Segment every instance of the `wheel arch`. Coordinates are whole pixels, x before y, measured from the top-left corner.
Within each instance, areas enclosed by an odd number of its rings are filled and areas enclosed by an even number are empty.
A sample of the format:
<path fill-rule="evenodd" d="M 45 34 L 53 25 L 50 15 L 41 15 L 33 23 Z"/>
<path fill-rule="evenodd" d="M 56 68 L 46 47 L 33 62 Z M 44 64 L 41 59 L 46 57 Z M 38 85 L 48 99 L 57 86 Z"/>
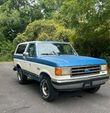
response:
<path fill-rule="evenodd" d="M 16 64 L 17 69 L 18 68 L 20 68 L 22 67 L 18 64 Z"/>
<path fill-rule="evenodd" d="M 41 81 L 43 77 L 49 77 L 51 79 L 50 75 L 46 72 L 41 72 L 39 76 L 40 77 L 40 81 Z"/>

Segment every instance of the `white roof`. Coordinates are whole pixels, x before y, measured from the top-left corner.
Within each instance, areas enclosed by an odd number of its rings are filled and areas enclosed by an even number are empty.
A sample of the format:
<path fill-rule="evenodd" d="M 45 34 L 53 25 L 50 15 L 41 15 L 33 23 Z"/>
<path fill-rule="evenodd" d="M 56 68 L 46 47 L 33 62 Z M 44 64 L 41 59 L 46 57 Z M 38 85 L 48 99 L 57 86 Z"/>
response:
<path fill-rule="evenodd" d="M 20 43 L 20 44 L 33 43 L 66 43 L 66 44 L 70 42 L 65 42 L 61 41 L 63 42 L 57 41 L 29 41 L 27 42 Z"/>

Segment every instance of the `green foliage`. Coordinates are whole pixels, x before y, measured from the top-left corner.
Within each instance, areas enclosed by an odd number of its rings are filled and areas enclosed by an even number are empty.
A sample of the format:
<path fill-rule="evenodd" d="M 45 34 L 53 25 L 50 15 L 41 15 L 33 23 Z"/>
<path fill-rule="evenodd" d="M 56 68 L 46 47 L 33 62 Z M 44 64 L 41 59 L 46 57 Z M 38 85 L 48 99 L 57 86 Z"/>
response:
<path fill-rule="evenodd" d="M 9 53 L 11 53 L 12 48 L 13 50 L 14 45 L 12 43 L 15 38 L 16 37 L 18 33 L 22 33 L 25 29 L 28 24 L 33 21 L 39 19 L 43 18 L 43 15 L 42 15 L 40 7 L 36 4 L 31 1 L 29 3 L 29 0 L 5 0 L 0 2 L 0 58 L 6 58 L 1 56 L 4 56 Z M 7 58 L 10 56 L 8 55 L 5 57 Z M 8 47 L 8 48 L 5 47 L 9 46 Z M 7 49 L 10 48 L 9 50 Z M 11 45 L 10 43 L 11 41 Z"/>
<path fill-rule="evenodd" d="M 40 21 L 35 21 L 29 24 L 26 29 L 24 33 L 20 34 L 17 34 L 19 35 L 15 38 L 14 43 L 17 43 L 15 44 L 25 41 L 40 40 L 57 40 L 70 41 L 70 40 L 75 38 L 75 31 L 68 29 L 63 26 L 64 25 L 53 20 L 38 20 Z"/>
<path fill-rule="evenodd" d="M 0 41 L 0 61 L 8 61 L 12 60 L 12 52 L 14 51 L 14 47 L 12 42 L 4 40 Z"/>
<path fill-rule="evenodd" d="M 9 54 L 19 42 L 34 40 L 58 40 L 70 41 L 75 47 L 79 54 L 92 56 L 97 57 L 101 57 L 106 58 L 109 62 L 110 60 L 110 0 L 1 0 L 0 3 L 0 54 L 0 58 L 3 59 L 3 58 L 8 59 L 10 55 Z M 6 55 L 6 57 L 2 56 Z"/>
<path fill-rule="evenodd" d="M 76 29 L 76 34 L 77 38 L 75 41 L 75 46 L 79 53 L 84 55 L 88 55 L 92 56 L 99 57 L 103 56 L 103 54 L 110 54 L 109 49 L 110 51 L 110 29 L 109 31 L 110 25 L 110 12 L 109 14 L 110 8 L 110 1 L 108 0 L 104 1 L 96 0 L 79 0 L 81 1 L 75 0 L 68 0 L 70 1 L 65 1 L 61 8 L 59 15 L 59 17 L 64 23 L 66 27 L 73 29 L 73 28 Z"/>
<path fill-rule="evenodd" d="M 58 12 L 60 9 L 60 8 L 65 0 L 38 0 L 38 2 L 41 8 L 44 15 L 44 18 L 48 19 L 52 19 L 53 18 L 53 14 Z"/>
<path fill-rule="evenodd" d="M 0 27 L 2 31 L 6 38 L 8 38 L 8 40 L 14 41 L 12 40 L 16 37 L 17 33 L 23 32 L 25 28 L 27 25 L 28 24 L 33 21 L 33 20 L 42 18 L 43 16 L 40 9 L 38 5 L 36 5 L 30 6 L 32 5 L 28 3 L 28 0 L 22 0 L 24 1 L 18 0 L 6 0 L 8 1 L 4 2 L 5 3 L 1 5 L 0 10 Z"/>
<path fill-rule="evenodd" d="M 12 55 L 9 53 L 6 54 L 2 56 L 0 54 L 0 62 L 7 61 L 12 61 Z"/>

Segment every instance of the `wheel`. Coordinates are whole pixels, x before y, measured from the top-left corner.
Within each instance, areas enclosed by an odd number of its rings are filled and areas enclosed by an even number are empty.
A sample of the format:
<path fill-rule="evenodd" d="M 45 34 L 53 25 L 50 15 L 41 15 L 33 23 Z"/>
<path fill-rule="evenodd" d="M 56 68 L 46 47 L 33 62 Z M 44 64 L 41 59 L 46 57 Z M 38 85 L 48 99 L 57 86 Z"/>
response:
<path fill-rule="evenodd" d="M 46 77 L 43 77 L 40 83 L 40 90 L 42 98 L 47 101 L 52 101 L 58 97 L 58 91 L 55 89 L 54 88 L 51 83 L 51 81 L 49 77 L 48 76 L 44 76 Z"/>
<path fill-rule="evenodd" d="M 19 68 L 17 72 L 18 83 L 19 82 L 21 84 L 25 84 L 27 81 L 27 76 L 23 74 L 23 72 L 21 68 Z"/>
<path fill-rule="evenodd" d="M 89 93 L 96 93 L 100 88 L 100 86 L 95 86 L 97 87 L 90 88 L 83 90 Z"/>

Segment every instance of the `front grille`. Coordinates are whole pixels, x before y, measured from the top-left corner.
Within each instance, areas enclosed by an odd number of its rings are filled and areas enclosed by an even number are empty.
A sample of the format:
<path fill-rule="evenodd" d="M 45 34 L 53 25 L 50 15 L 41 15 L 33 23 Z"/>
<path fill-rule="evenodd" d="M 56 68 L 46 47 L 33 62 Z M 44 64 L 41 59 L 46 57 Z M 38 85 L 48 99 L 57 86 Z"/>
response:
<path fill-rule="evenodd" d="M 79 66 L 81 67 L 77 66 L 78 67 L 72 67 L 71 70 L 71 76 L 77 76 L 84 75 L 95 74 L 99 74 L 101 69 L 100 65 L 91 65 L 87 66 Z"/>

